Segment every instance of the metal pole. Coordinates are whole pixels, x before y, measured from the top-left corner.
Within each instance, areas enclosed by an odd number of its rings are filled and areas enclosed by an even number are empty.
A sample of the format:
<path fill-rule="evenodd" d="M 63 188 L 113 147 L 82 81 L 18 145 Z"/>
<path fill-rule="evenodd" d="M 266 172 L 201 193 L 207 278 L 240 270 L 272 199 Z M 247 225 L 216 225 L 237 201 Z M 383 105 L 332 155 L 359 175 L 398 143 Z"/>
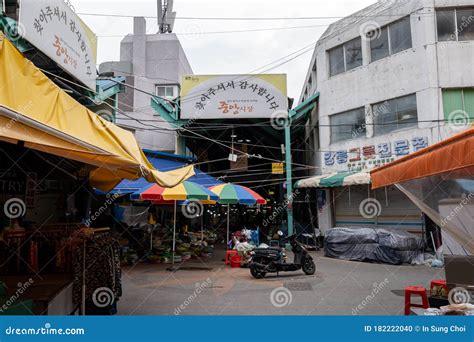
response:
<path fill-rule="evenodd" d="M 228 245 L 229 240 L 230 224 L 230 204 L 228 204 L 227 209 L 227 234 L 226 245 Z"/>
<path fill-rule="evenodd" d="M 201 216 L 201 243 L 203 240 L 204 224 L 204 209 L 203 212 Z"/>
<path fill-rule="evenodd" d="M 174 266 L 175 260 L 175 246 L 176 242 L 175 238 L 176 228 L 176 224 L 177 206 L 177 202 L 175 199 L 174 204 L 174 216 L 173 233 L 173 239 L 172 258 L 173 258 L 172 263 Z"/>
<path fill-rule="evenodd" d="M 234 140 L 235 136 L 234 132 L 234 128 L 232 128 L 232 132 L 231 139 L 232 137 L 231 141 L 232 139 L 231 148 L 231 154 L 234 154 Z"/>
<path fill-rule="evenodd" d="M 293 203 L 292 199 L 293 195 L 292 182 L 292 168 L 291 145 L 291 124 L 289 119 L 285 129 L 285 158 L 287 190 L 287 199 L 288 203 L 287 210 L 288 235 L 289 236 L 293 235 L 294 230 L 293 227 L 293 209 L 292 207 Z"/>

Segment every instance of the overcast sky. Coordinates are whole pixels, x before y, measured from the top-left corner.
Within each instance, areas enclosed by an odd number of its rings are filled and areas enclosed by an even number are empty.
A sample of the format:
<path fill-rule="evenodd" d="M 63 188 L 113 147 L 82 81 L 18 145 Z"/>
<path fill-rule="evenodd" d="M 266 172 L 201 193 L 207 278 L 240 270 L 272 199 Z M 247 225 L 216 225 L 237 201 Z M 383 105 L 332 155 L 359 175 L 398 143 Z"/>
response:
<path fill-rule="evenodd" d="M 178 35 L 195 74 L 234 74 L 247 73 L 270 63 L 317 41 L 327 26 L 337 19 L 249 21 L 220 21 L 177 19 L 173 30 Z M 174 0 L 174 9 L 179 17 L 329 17 L 346 16 L 375 2 L 374 0 L 211 0 Z M 119 45 L 123 36 L 132 32 L 133 18 L 101 17 L 81 15 L 81 17 L 98 36 L 98 63 L 119 59 Z M 77 13 L 99 13 L 144 16 L 156 16 L 157 8 L 156 1 L 94 0 L 70 0 Z M 308 52 L 271 71 L 270 73 L 286 73 L 288 77 L 288 95 L 298 100 L 311 57 L 312 52 Z M 316 26 L 304 28 L 269 31 L 237 33 L 212 34 L 208 32 L 254 29 L 293 27 L 296 26 Z M 158 28 L 156 19 L 150 18 L 147 21 L 147 33 L 156 33 Z"/>

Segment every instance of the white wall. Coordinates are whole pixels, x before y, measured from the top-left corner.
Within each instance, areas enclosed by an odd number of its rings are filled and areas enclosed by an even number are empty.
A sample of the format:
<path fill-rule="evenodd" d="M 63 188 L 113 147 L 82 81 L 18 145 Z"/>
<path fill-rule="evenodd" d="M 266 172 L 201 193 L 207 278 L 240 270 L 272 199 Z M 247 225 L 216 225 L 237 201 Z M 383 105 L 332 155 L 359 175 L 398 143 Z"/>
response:
<path fill-rule="evenodd" d="M 300 98 L 300 102 L 317 91 L 320 93 L 318 110 L 313 111 L 309 125 L 315 125 L 319 122 L 319 130 L 315 135 L 315 156 L 306 159 L 315 161 L 314 174 L 328 173 L 333 171 L 345 169 L 346 165 L 325 167 L 324 162 L 323 151 L 336 151 L 405 139 L 410 140 L 414 137 L 427 137 L 430 145 L 444 139 L 457 132 L 448 125 L 437 122 L 419 122 L 417 126 L 392 132 L 381 136 L 374 136 L 372 126 L 367 126 L 367 136 L 331 144 L 330 137 L 330 115 L 361 107 L 365 107 L 367 124 L 372 122 L 371 104 L 415 93 L 417 98 L 418 121 L 444 120 L 442 88 L 465 87 L 474 87 L 474 41 L 464 42 L 437 42 L 435 7 L 474 6 L 473 0 L 399 0 L 387 6 L 380 2 L 360 12 L 352 18 L 346 18 L 329 29 L 318 42 L 308 69 L 306 80 Z M 327 51 L 361 35 L 363 26 L 376 23 L 380 27 L 404 17 L 411 12 L 410 19 L 412 34 L 412 48 L 374 62 L 370 62 L 370 44 L 363 39 L 363 66 L 329 78 L 329 64 Z M 325 229 L 333 226 L 333 215 L 331 206 L 327 206 L 318 213 L 320 228 Z M 308 139 L 312 127 L 307 127 L 305 131 Z M 317 68 L 317 81 L 314 80 L 314 64 Z M 373 13 L 383 7 L 387 12 Z M 316 146 L 319 134 L 320 146 Z M 312 79 L 311 85 L 309 81 L 310 75 Z"/>
<path fill-rule="evenodd" d="M 156 85 L 179 85 L 181 81 L 181 76 L 185 74 L 193 74 L 192 70 L 180 42 L 175 34 L 146 34 L 146 21 L 142 18 L 134 18 L 134 34 L 126 36 L 121 42 L 120 57 L 120 62 L 130 62 L 132 66 L 132 76 L 115 70 L 116 75 L 130 76 L 126 83 L 131 83 L 137 90 L 129 90 L 129 97 L 125 102 L 133 106 L 133 108 L 118 105 L 121 109 L 126 111 L 128 115 L 141 122 L 134 121 L 118 113 L 116 123 L 134 131 L 135 135 L 142 148 L 171 152 L 176 152 L 176 142 L 177 136 L 174 132 L 172 126 L 158 115 L 151 107 L 151 94 L 155 94 Z M 161 130 L 156 130 L 157 126 Z"/>
<path fill-rule="evenodd" d="M 436 18 L 433 0 L 417 0 L 406 2 L 400 1 L 381 16 L 372 15 L 352 25 L 345 25 L 332 34 L 326 34 L 318 43 L 308 70 L 307 83 L 303 88 L 302 98 L 307 87 L 310 95 L 316 91 L 320 92 L 318 115 L 313 121 L 319 119 L 320 151 L 332 151 L 377 144 L 388 140 L 409 139 L 416 136 L 427 136 L 430 145 L 456 133 L 442 123 L 434 122 L 420 122 L 417 127 L 401 130 L 382 136 L 373 137 L 371 125 L 367 126 L 367 137 L 331 144 L 330 139 L 330 115 L 365 106 L 368 115 L 367 124 L 371 122 L 371 104 L 415 93 L 417 93 L 418 121 L 443 120 L 444 116 L 442 104 L 441 88 L 458 87 L 474 87 L 474 42 L 437 42 L 436 31 Z M 361 35 L 362 27 L 375 22 L 381 26 L 404 17 L 411 12 L 410 18 L 412 34 L 412 48 L 374 62 L 370 62 L 370 46 L 368 41 L 362 40 L 364 61 L 363 66 L 329 78 L 328 50 Z M 454 1 L 436 1 L 436 6 L 474 5 L 472 1 Z M 315 62 L 317 67 L 317 81 L 310 87 L 308 81 L 310 76 L 314 78 L 313 66 Z M 333 171 L 323 167 L 323 171 Z M 316 152 L 320 159 L 322 153 Z M 319 160 L 316 155 L 312 160 Z"/>

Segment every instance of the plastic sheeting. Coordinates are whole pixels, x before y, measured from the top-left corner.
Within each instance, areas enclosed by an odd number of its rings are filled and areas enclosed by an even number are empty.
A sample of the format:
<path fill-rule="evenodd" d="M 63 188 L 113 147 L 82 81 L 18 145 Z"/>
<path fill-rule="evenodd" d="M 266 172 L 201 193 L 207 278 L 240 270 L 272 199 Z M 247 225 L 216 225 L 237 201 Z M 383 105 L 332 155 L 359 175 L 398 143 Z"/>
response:
<path fill-rule="evenodd" d="M 339 259 L 359 261 L 376 262 L 391 264 L 411 263 L 422 251 L 422 239 L 413 235 L 408 233 L 383 229 L 371 228 L 334 228 L 326 232 L 324 251 L 326 256 Z"/>

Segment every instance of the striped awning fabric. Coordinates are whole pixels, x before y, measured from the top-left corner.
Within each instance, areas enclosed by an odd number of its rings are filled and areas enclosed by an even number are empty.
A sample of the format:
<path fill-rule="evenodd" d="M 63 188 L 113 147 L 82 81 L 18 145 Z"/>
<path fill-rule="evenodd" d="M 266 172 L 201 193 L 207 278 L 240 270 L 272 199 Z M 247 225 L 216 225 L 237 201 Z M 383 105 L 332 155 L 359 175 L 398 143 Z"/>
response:
<path fill-rule="evenodd" d="M 294 187 L 299 188 L 328 188 L 344 186 L 349 186 L 365 184 L 370 184 L 371 182 L 370 173 L 366 172 L 356 172 L 349 171 L 345 172 L 337 172 L 315 176 L 305 179 L 299 180 Z"/>

